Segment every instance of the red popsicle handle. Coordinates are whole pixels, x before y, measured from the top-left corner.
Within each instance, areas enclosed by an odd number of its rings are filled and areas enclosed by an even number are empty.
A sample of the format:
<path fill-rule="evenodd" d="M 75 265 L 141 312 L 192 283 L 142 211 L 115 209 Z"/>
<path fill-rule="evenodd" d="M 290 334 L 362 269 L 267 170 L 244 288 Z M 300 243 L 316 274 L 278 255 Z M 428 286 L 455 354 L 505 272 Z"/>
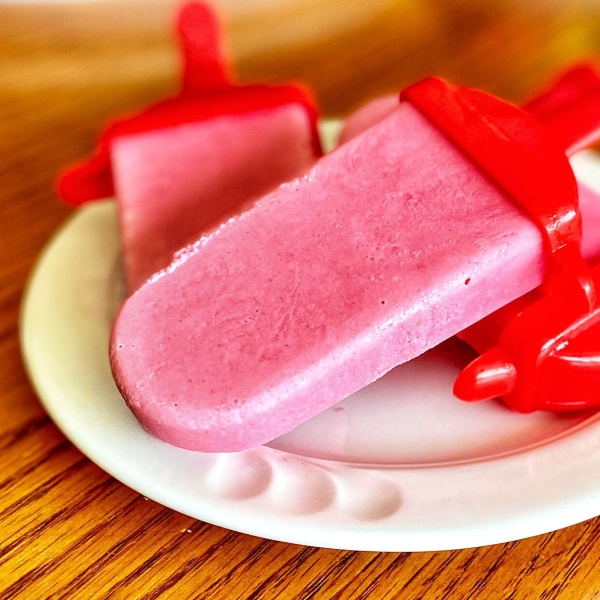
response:
<path fill-rule="evenodd" d="M 412 104 L 515 199 L 538 225 L 543 235 L 549 263 L 546 285 L 549 289 L 557 289 L 588 309 L 595 305 L 596 295 L 589 268 L 581 256 L 581 216 L 579 211 L 576 180 L 565 153 L 554 137 L 535 119 L 517 107 L 483 92 L 451 85 L 437 78 L 428 78 L 406 89 L 400 97 Z"/>
<path fill-rule="evenodd" d="M 221 35 L 222 27 L 217 15 L 208 5 L 198 2 L 190 2 L 181 9 L 177 21 L 177 27 L 183 59 L 182 93 L 228 89 L 233 86 L 229 72 L 229 64 L 226 59 Z"/>
<path fill-rule="evenodd" d="M 581 256 L 581 224 L 577 203 L 577 195 L 568 189 L 570 180 L 563 170 L 544 172 L 543 164 L 553 169 L 567 161 L 564 153 L 570 153 L 597 139 L 600 133 L 600 78 L 592 77 L 588 67 L 570 72 L 559 82 L 558 91 L 574 90 L 553 104 L 551 95 L 532 108 L 543 114 L 547 137 L 514 110 L 480 97 L 479 93 L 449 86 L 438 80 L 427 80 L 408 89 L 402 96 L 414 104 L 451 139 L 504 188 L 537 222 L 545 236 L 550 268 L 542 288 L 485 319 L 463 337 L 477 339 L 481 355 L 462 372 L 455 384 L 455 395 L 470 402 L 500 396 L 515 410 L 526 413 L 536 409 L 557 410 L 581 409 L 600 403 L 600 356 L 597 341 L 600 335 L 600 308 L 596 306 L 595 288 L 600 284 L 600 266 L 591 271 Z M 564 393 L 566 380 L 577 395 Z M 548 180 L 557 193 L 548 195 Z M 563 162 L 555 156 L 562 153 Z"/>
<path fill-rule="evenodd" d="M 476 401 L 500 396 L 512 408 L 520 412 L 539 410 L 561 411 L 588 408 L 600 404 L 600 307 L 584 313 L 558 293 L 542 294 L 536 290 L 515 303 L 488 317 L 465 332 L 460 336 L 483 353 L 462 371 L 455 383 L 455 394 L 463 400 Z M 596 282 L 600 286 L 600 264 L 591 271 Z"/>
<path fill-rule="evenodd" d="M 542 122 L 550 115 L 561 110 L 566 106 L 592 91 L 600 88 L 600 74 L 594 63 L 582 62 L 571 66 L 560 74 L 543 90 L 537 93 L 535 97 L 523 104 L 521 108 Z"/>
<path fill-rule="evenodd" d="M 310 120 L 314 154 L 318 157 L 322 154 L 317 127 L 317 112 L 313 98 L 307 90 L 298 85 L 237 85 L 232 82 L 221 38 L 221 25 L 217 16 L 206 3 L 192 2 L 183 6 L 177 18 L 177 28 L 183 60 L 183 67 L 181 89 L 177 95 L 161 101 L 130 117 L 114 121 L 102 134 L 93 157 L 80 164 L 71 167 L 59 176 L 57 183 L 58 195 L 68 203 L 76 206 L 88 201 L 110 197 L 115 194 L 110 156 L 112 142 L 118 137 L 157 130 L 228 115 L 239 115 L 295 103 L 304 107 Z"/>

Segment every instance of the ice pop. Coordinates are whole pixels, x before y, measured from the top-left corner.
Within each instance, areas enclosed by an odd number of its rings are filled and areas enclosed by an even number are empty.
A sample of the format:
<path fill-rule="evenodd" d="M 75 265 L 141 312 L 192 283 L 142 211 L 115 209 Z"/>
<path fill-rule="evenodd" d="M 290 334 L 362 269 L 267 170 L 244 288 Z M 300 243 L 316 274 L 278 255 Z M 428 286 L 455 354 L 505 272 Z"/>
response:
<path fill-rule="evenodd" d="M 514 205 L 513 200 L 410 103 L 405 102 L 392 114 L 317 163 L 306 176 L 280 187 L 244 213 L 184 250 L 168 268 L 151 279 L 125 303 L 115 324 L 111 346 L 112 371 L 123 397 L 146 430 L 171 444 L 200 451 L 235 451 L 267 442 L 383 375 L 393 367 L 416 356 L 540 284 L 544 275 L 545 258 L 539 229 Z M 599 201 L 593 193 L 583 192 L 580 210 L 591 227 L 600 227 L 591 205 Z"/>
<path fill-rule="evenodd" d="M 89 161 L 65 174 L 59 183 L 59 193 L 68 201 L 75 204 L 116 194 L 119 206 L 125 268 L 129 291 L 134 291 L 153 274 L 170 263 L 175 252 L 198 238 L 200 234 L 283 182 L 305 173 L 320 154 L 314 104 L 308 92 L 297 86 L 238 86 L 233 83 L 221 45 L 219 24 L 215 14 L 206 4 L 190 3 L 183 8 L 177 21 L 184 59 L 182 89 L 177 96 L 154 105 L 132 117 L 115 123 L 103 133 L 96 155 Z"/>

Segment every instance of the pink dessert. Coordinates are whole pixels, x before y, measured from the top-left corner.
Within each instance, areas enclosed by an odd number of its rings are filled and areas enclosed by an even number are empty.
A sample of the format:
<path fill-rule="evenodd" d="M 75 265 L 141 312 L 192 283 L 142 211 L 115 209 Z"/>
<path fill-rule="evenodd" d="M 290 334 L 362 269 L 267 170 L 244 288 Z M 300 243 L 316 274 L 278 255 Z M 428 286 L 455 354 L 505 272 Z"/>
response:
<path fill-rule="evenodd" d="M 284 185 L 183 252 L 166 270 L 156 275 L 126 302 L 115 324 L 111 346 L 111 361 L 115 379 L 128 405 L 146 430 L 171 444 L 199 451 L 237 451 L 267 442 L 382 376 L 396 365 L 413 358 L 540 284 L 544 273 L 545 258 L 539 230 L 496 185 L 413 106 L 404 102 L 398 110 L 318 162 L 306 176 Z M 581 187 L 580 208 L 589 231 L 600 227 L 597 195 Z"/>
<path fill-rule="evenodd" d="M 238 86 L 233 83 L 223 56 L 216 16 L 205 4 L 192 3 L 185 6 L 179 15 L 178 28 L 185 60 L 181 92 L 175 97 L 161 102 L 132 117 L 115 123 L 103 134 L 96 155 L 89 161 L 65 174 L 59 184 L 59 193 L 70 203 L 79 204 L 85 201 L 116 195 L 119 205 L 126 278 L 131 292 L 172 261 L 174 253 L 255 199 L 272 190 L 280 183 L 305 173 L 320 154 L 314 105 L 308 93 L 297 86 Z"/>
<path fill-rule="evenodd" d="M 129 290 L 134 291 L 153 274 L 169 264 L 175 252 L 198 238 L 200 233 L 243 208 L 245 204 L 263 195 L 281 183 L 307 171 L 315 160 L 311 139 L 310 122 L 304 108 L 296 103 L 281 107 L 239 116 L 227 116 L 141 134 L 120 137 L 112 143 L 112 161 L 116 193 L 119 201 L 125 268 Z"/>
<path fill-rule="evenodd" d="M 387 117 L 399 107 L 399 94 L 393 94 L 379 97 L 372 100 L 354 112 L 347 118 L 341 131 L 338 143 L 342 144 L 357 136 L 369 128 Z"/>

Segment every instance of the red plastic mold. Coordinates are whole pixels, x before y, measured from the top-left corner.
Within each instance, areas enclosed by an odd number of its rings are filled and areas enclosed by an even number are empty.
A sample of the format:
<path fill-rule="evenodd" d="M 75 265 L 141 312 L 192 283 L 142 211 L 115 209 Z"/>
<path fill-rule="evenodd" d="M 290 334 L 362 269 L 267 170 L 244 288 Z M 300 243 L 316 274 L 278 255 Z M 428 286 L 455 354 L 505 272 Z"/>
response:
<path fill-rule="evenodd" d="M 540 409 L 555 411 L 582 409 L 600 404 L 600 309 L 596 293 L 600 285 L 600 265 L 592 270 L 581 256 L 581 217 L 578 207 L 576 180 L 566 156 L 600 138 L 600 79 L 590 67 L 582 66 L 568 72 L 558 83 L 554 90 L 526 107 L 539 118 L 489 94 L 448 84 L 440 79 L 429 78 L 402 92 L 401 99 L 412 103 L 515 200 L 537 224 L 544 238 L 548 268 L 544 283 L 541 287 L 476 324 L 461 336 L 482 354 L 463 370 L 454 385 L 455 396 L 471 402 L 500 396 L 515 411 L 530 412 Z"/>
<path fill-rule="evenodd" d="M 177 95 L 157 103 L 135 115 L 112 123 L 102 134 L 93 157 L 86 161 L 69 169 L 58 178 L 57 192 L 68 204 L 77 205 L 88 201 L 114 196 L 114 190 L 110 159 L 111 144 L 115 138 L 209 119 L 225 115 L 238 115 L 294 103 L 304 106 L 311 121 L 313 147 L 316 157 L 322 154 L 317 129 L 317 112 L 313 98 L 308 90 L 298 85 L 235 85 L 224 55 L 221 39 L 221 27 L 216 14 L 207 4 L 192 2 L 182 7 L 177 20 L 177 30 L 183 58 L 183 67 L 181 89 Z"/>

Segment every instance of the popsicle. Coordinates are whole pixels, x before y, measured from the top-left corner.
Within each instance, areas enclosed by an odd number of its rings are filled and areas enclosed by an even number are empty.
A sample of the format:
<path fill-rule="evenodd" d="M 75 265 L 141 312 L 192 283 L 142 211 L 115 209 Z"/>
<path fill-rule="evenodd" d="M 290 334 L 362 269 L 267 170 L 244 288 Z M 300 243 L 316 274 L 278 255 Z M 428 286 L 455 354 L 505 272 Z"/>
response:
<path fill-rule="evenodd" d="M 305 173 L 321 153 L 316 126 L 316 111 L 310 93 L 297 86 L 237 85 L 233 83 L 220 38 L 220 29 L 216 14 L 205 4 L 189 3 L 179 13 L 178 29 L 184 60 L 181 92 L 176 97 L 157 103 L 133 117 L 116 122 L 103 133 L 95 157 L 66 173 L 58 183 L 59 194 L 72 204 L 115 195 L 118 199 L 125 269 L 129 290 L 134 291 L 150 276 L 170 263 L 175 252 L 198 238 L 201 234 L 283 182 Z"/>
<path fill-rule="evenodd" d="M 148 432 L 174 445 L 201 451 L 235 451 L 262 444 L 287 431 L 373 381 L 397 365 L 415 357 L 540 284 L 546 269 L 541 232 L 502 189 L 410 102 L 403 102 L 398 110 L 319 161 L 308 174 L 275 190 L 249 210 L 182 251 L 168 268 L 154 276 L 124 304 L 115 324 L 111 345 L 111 362 L 115 380 L 127 404 Z M 595 194 L 585 191 L 581 197 L 580 212 L 592 228 L 600 227 L 600 221 L 591 206 L 599 201 Z"/>
<path fill-rule="evenodd" d="M 397 109 L 400 103 L 398 93 L 375 98 L 349 115 L 344 124 L 339 137 L 338 143 L 340 145 L 359 135 L 364 131 L 384 119 Z"/>

